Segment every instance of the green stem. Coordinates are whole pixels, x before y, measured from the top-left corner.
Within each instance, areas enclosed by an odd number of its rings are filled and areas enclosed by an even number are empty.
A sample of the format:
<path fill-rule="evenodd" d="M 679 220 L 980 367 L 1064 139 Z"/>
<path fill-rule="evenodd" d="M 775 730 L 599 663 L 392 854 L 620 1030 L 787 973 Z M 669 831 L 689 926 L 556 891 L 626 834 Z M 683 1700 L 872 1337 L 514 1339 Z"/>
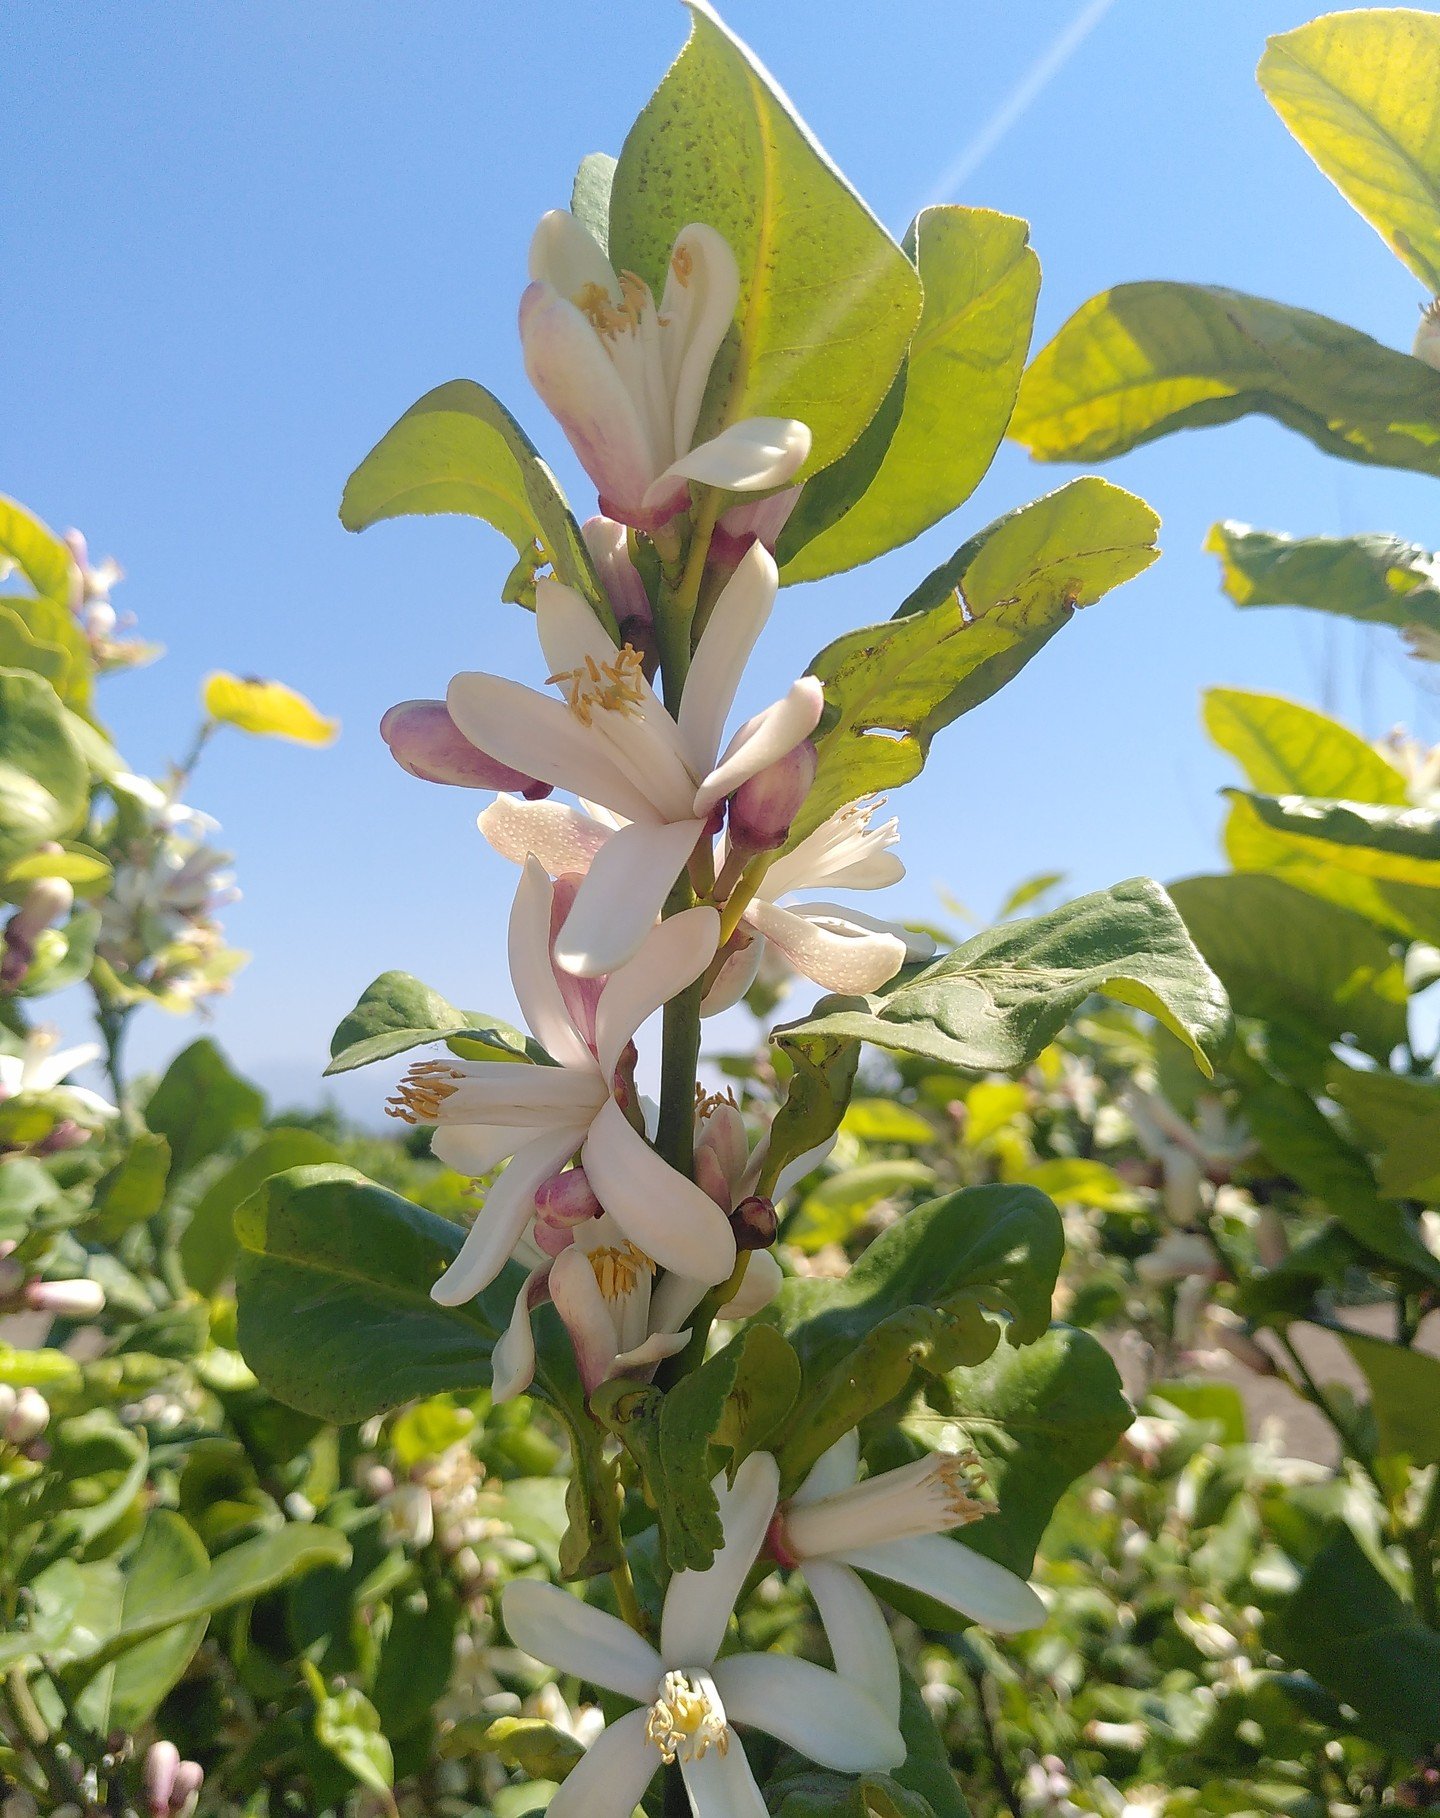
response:
<path fill-rule="evenodd" d="M 1415 1607 L 1422 1620 L 1432 1629 L 1440 1628 L 1440 1598 L 1437 1594 L 1434 1549 L 1436 1531 L 1440 1524 L 1440 1466 L 1435 1466 L 1418 1521 L 1405 1535 L 1405 1548 L 1411 1566 Z"/>
<path fill-rule="evenodd" d="M 102 1037 L 106 1071 L 122 1126 L 129 1127 L 130 1119 L 126 1102 L 123 1072 L 121 1062 L 125 1034 L 134 1006 L 117 1004 L 97 996 L 96 1020 Z"/>
<path fill-rule="evenodd" d="M 678 552 L 672 560 L 667 560 L 668 551 L 657 542 L 662 557 L 662 583 L 655 609 L 655 628 L 659 651 L 665 705 L 673 715 L 678 712 L 691 657 L 694 620 L 709 550 L 719 509 L 721 494 L 706 488 L 695 513 L 689 542 L 681 565 Z"/>
<path fill-rule="evenodd" d="M 610 1578 L 621 1616 L 630 1627 L 642 1635 L 647 1634 L 647 1627 L 634 1584 L 628 1561 L 624 1557 L 610 1572 Z"/>
<path fill-rule="evenodd" d="M 1375 1467 L 1373 1457 L 1361 1443 L 1352 1428 L 1337 1414 L 1290 1337 L 1287 1329 L 1276 1333 L 1305 1387 L 1306 1396 L 1332 1427 L 1340 1441 L 1343 1453 L 1355 1459 L 1366 1472 L 1384 1504 L 1388 1507 L 1391 1498 Z"/>
<path fill-rule="evenodd" d="M 662 1158 L 687 1178 L 691 1176 L 694 1160 L 693 1147 L 696 1078 L 700 1046 L 700 1009 L 703 993 L 703 980 L 699 980 L 665 1004 L 662 1023 L 662 1063 L 660 1107 L 655 1146 Z"/>

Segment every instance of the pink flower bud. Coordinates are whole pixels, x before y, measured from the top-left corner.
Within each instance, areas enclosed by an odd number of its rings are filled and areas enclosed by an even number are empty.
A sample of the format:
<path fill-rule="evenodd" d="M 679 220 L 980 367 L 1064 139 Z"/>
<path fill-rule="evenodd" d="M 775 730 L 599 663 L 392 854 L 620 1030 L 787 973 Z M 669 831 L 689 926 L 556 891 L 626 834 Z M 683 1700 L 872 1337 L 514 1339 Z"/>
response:
<path fill-rule="evenodd" d="M 171 1795 L 171 1818 L 190 1818 L 197 1808 L 199 1795 L 204 1779 L 204 1769 L 194 1761 L 182 1760 L 177 1768 Z"/>
<path fill-rule="evenodd" d="M 779 1229 L 774 1204 L 766 1198 L 751 1196 L 741 1201 L 731 1215 L 730 1221 L 738 1250 L 765 1250 L 774 1244 Z"/>
<path fill-rule="evenodd" d="M 34 958 L 37 939 L 47 929 L 68 915 L 74 901 L 74 888 L 62 878 L 41 878 L 30 886 L 20 907 L 6 925 L 4 955 L 0 963 L 0 985 L 14 987 L 23 981 Z"/>
<path fill-rule="evenodd" d="M 39 1155 L 49 1155 L 84 1146 L 91 1141 L 93 1132 L 70 1119 L 61 1119 L 47 1136 L 34 1146 L 33 1153 Z"/>
<path fill-rule="evenodd" d="M 773 554 L 780 534 L 799 500 L 803 487 L 796 484 L 757 500 L 748 501 L 732 506 L 722 514 L 715 528 L 707 558 L 710 566 L 732 570 L 756 540 Z"/>
<path fill-rule="evenodd" d="M 813 741 L 806 739 L 740 786 L 730 798 L 728 814 L 729 838 L 733 849 L 755 852 L 774 850 L 784 844 L 793 823 L 815 779 L 818 757 Z"/>
<path fill-rule="evenodd" d="M 142 1776 L 144 1790 L 152 1818 L 168 1818 L 171 1811 L 171 1800 L 180 1759 L 179 1752 L 175 1745 L 167 1740 L 160 1740 L 150 1746 L 145 1759 Z"/>
<path fill-rule="evenodd" d="M 98 1281 L 86 1278 L 55 1281 L 31 1281 L 25 1291 L 25 1301 L 32 1310 L 68 1318 L 92 1318 L 104 1308 L 106 1299 L 104 1289 Z"/>
<path fill-rule="evenodd" d="M 0 1436 L 18 1448 L 27 1445 L 41 1434 L 50 1422 L 50 1407 L 36 1388 L 26 1386 L 17 1391 L 5 1385 L 0 1385 Z"/>
<path fill-rule="evenodd" d="M 469 742 L 454 723 L 443 700 L 410 700 L 389 708 L 380 723 L 380 732 L 402 770 L 423 780 L 457 787 L 480 788 L 517 793 L 532 801 L 550 795 L 551 786 L 499 762 Z"/>
<path fill-rule="evenodd" d="M 534 1197 L 537 1216 L 552 1225 L 571 1227 L 600 1215 L 604 1209 L 590 1185 L 584 1167 L 577 1165 L 552 1176 L 538 1188 Z"/>
<path fill-rule="evenodd" d="M 626 526 L 607 517 L 595 516 L 581 526 L 582 535 L 623 635 L 638 649 L 642 648 L 626 628 L 633 627 L 645 635 L 653 626 L 652 608 L 641 575 L 630 559 Z"/>
<path fill-rule="evenodd" d="M 574 1243 L 574 1228 L 553 1223 L 537 1218 L 533 1226 L 533 1237 L 537 1247 L 547 1256 L 553 1260 Z"/>

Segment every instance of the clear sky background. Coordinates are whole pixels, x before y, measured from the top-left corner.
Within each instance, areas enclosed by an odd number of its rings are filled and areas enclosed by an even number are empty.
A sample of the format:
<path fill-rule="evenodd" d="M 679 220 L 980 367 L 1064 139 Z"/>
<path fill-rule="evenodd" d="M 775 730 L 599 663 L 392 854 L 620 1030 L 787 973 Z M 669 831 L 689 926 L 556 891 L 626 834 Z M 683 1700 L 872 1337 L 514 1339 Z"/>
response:
<path fill-rule="evenodd" d="M 0 21 L 0 66 L 11 149 L 0 487 L 120 560 L 130 576 L 115 596 L 170 653 L 159 666 L 108 681 L 101 705 L 133 767 L 155 771 L 188 743 L 200 677 L 214 665 L 285 678 L 345 722 L 341 742 L 325 753 L 222 735 L 207 754 L 190 798 L 221 820 L 245 896 L 227 916 L 232 939 L 255 956 L 212 1025 L 235 1059 L 285 1102 L 317 1101 L 330 1030 L 376 973 L 399 966 L 469 1007 L 512 1014 L 501 938 L 514 876 L 473 831 L 479 797 L 414 782 L 388 759 L 375 725 L 394 700 L 441 694 L 452 671 L 480 666 L 539 680 L 531 619 L 498 601 L 510 546 L 474 520 L 415 519 L 348 536 L 335 515 L 345 476 L 416 396 L 455 376 L 481 380 L 509 404 L 556 466 L 581 517 L 593 508 L 586 482 L 523 377 L 514 325 L 530 230 L 545 208 L 564 204 L 580 156 L 619 148 L 628 125 L 682 42 L 686 17 L 673 0 L 409 0 L 14 2 Z M 726 17 L 760 52 L 832 155 L 895 233 L 927 201 L 976 203 L 1027 216 L 1044 271 L 1035 347 L 1098 288 L 1149 276 L 1218 282 L 1328 313 L 1408 350 L 1421 297 L 1414 281 L 1295 146 L 1252 80 L 1265 36 L 1313 16 L 1302 0 L 963 0 L 730 0 Z M 1072 895 L 1143 871 L 1166 879 L 1216 867 L 1227 764 L 1202 737 L 1197 698 L 1210 683 L 1278 691 L 1346 715 L 1374 737 L 1398 720 L 1440 739 L 1440 698 L 1392 635 L 1286 611 L 1240 614 L 1220 595 L 1203 534 L 1222 515 L 1303 534 L 1390 530 L 1434 546 L 1438 491 L 1426 480 L 1338 463 L 1267 422 L 1174 437 L 1099 469 L 1158 508 L 1165 556 L 1147 575 L 1079 617 L 1007 691 L 944 735 L 924 776 L 898 798 L 910 875 L 876 910 L 931 919 L 944 889 L 986 915 L 1021 876 L 1064 869 Z M 944 526 L 860 573 L 783 592 L 751 683 L 749 708 L 773 697 L 838 630 L 887 616 L 920 577 L 987 520 L 1071 477 L 1006 446 L 977 495 Z M 156 1064 L 198 1030 L 150 1011 L 134 1043 L 137 1060 Z M 342 1102 L 370 1118 L 387 1087 L 379 1072 L 352 1076 Z"/>

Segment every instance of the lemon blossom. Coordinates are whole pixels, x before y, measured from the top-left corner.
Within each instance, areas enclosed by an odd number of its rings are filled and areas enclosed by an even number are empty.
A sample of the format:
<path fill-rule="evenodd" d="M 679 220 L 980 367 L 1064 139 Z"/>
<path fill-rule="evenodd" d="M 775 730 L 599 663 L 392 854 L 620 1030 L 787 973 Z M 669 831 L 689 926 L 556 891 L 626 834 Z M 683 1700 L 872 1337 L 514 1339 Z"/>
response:
<path fill-rule="evenodd" d="M 1045 1618 L 1045 1605 L 1023 1580 L 944 1532 L 988 1512 L 971 1494 L 967 1459 L 943 1453 L 858 1481 L 859 1439 L 853 1430 L 823 1454 L 795 1494 L 779 1506 L 769 1537 L 770 1550 L 780 1564 L 801 1570 L 821 1617 L 839 1673 L 861 1687 L 892 1718 L 899 1715 L 900 1673 L 882 1610 L 859 1576 L 860 1571 L 904 1585 L 944 1604 L 988 1628 L 1007 1633 L 1035 1626 Z"/>
<path fill-rule="evenodd" d="M 536 1191 L 578 1150 L 596 1196 L 628 1240 L 663 1265 L 714 1284 L 727 1278 L 737 1254 L 728 1222 L 709 1196 L 663 1161 L 631 1124 L 615 1095 L 616 1072 L 638 1027 L 704 971 L 714 953 L 719 916 L 708 906 L 685 911 L 655 927 L 635 958 L 598 985 L 561 979 L 552 962 L 551 935 L 557 890 L 537 861 L 525 866 L 509 920 L 509 964 L 516 994 L 531 1032 L 558 1064 L 552 1067 L 450 1058 L 412 1065 L 389 1109 L 408 1122 L 435 1122 L 434 1153 L 455 1171 L 479 1177 L 510 1157 L 459 1253 L 431 1291 L 442 1304 L 461 1304 L 498 1276 L 533 1214 Z"/>
<path fill-rule="evenodd" d="M 618 273 L 587 229 L 568 211 L 552 210 L 541 218 L 528 256 L 531 281 L 520 302 L 520 332 L 527 375 L 558 421 L 598 491 L 602 513 L 643 530 L 657 530 L 688 504 L 690 480 L 742 493 L 779 486 L 796 472 L 810 452 L 810 430 L 794 419 L 764 417 L 737 421 L 697 446 L 696 428 L 714 360 L 730 330 L 739 297 L 739 272 L 724 236 L 701 223 L 684 227 L 674 243 L 659 311 L 647 286 L 632 272 Z"/>
<path fill-rule="evenodd" d="M 89 1043 L 56 1050 L 57 1032 L 50 1026 L 39 1026 L 28 1032 L 19 1053 L 0 1053 L 0 1100 L 21 1094 L 48 1092 L 62 1085 L 71 1073 L 99 1059 L 102 1051 L 98 1044 Z M 114 1115 L 114 1107 L 98 1094 L 83 1087 L 66 1085 L 67 1093 L 97 1115 L 105 1119 Z"/>
<path fill-rule="evenodd" d="M 628 644 L 617 650 L 581 596 L 549 578 L 537 582 L 537 629 L 552 681 L 564 690 L 563 702 L 501 676 L 467 672 L 453 679 L 446 697 L 450 715 L 466 739 L 503 764 L 602 805 L 626 822 L 594 855 L 555 949 L 560 966 L 584 978 L 608 972 L 633 957 L 718 806 L 736 788 L 811 735 L 823 709 L 823 688 L 814 676 L 800 677 L 786 695 L 742 726 L 722 751 L 723 733 L 746 662 L 773 606 L 779 580 L 773 557 L 757 543 L 742 560 L 718 597 L 694 653 L 675 718 L 665 709 L 644 674 L 640 653 Z"/>
<path fill-rule="evenodd" d="M 763 1818 L 767 1809 L 733 1725 L 760 1728 L 823 1766 L 845 1772 L 876 1771 L 900 1766 L 906 1751 L 897 1723 L 859 1686 L 809 1661 L 776 1653 L 735 1653 L 717 1659 L 737 1597 L 762 1545 L 775 1508 L 779 1471 L 768 1453 L 747 1458 L 728 1487 L 722 1474 L 714 1482 L 725 1540 L 708 1569 L 676 1571 L 665 1594 L 658 1649 L 618 1619 L 541 1580 L 514 1580 L 502 1594 L 502 1613 L 511 1638 L 521 1649 L 561 1671 L 635 1701 L 638 1707 L 608 1724 L 550 1799 L 549 1818 L 629 1818 L 661 1765 L 679 1764 L 695 1818 Z"/>

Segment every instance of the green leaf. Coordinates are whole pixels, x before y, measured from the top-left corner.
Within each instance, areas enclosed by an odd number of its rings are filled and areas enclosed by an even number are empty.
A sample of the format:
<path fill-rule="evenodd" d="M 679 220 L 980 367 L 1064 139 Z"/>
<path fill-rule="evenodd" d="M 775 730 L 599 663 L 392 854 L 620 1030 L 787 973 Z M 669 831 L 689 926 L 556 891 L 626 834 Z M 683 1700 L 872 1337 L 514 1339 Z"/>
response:
<path fill-rule="evenodd" d="M 889 1775 L 871 1772 L 853 1778 L 829 1771 L 813 1770 L 770 1782 L 766 1790 L 766 1802 L 777 1818 L 935 1818 L 934 1810 L 924 1798 Z"/>
<path fill-rule="evenodd" d="M 1432 293 L 1440 293 L 1440 19 L 1418 9 L 1380 9 L 1328 16 L 1269 39 L 1256 75 L 1261 87 L 1294 136 L 1347 199 Z"/>
<path fill-rule="evenodd" d="M 805 1379 L 799 1406 L 782 1458 L 788 1475 L 801 1474 L 837 1437 L 905 1391 L 917 1366 L 935 1375 L 989 1357 L 1006 1331 L 1012 1344 L 1030 1344 L 1048 1327 L 1051 1294 L 1064 1247 L 1059 1215 L 1051 1202 L 1031 1187 L 1000 1185 L 961 1190 L 915 1209 L 884 1232 L 841 1279 L 788 1279 L 761 1318 L 779 1328 L 799 1356 Z"/>
<path fill-rule="evenodd" d="M 971 1448 L 978 1454 L 997 1502 L 997 1511 L 965 1529 L 963 1543 L 1024 1577 L 1030 1573 L 1037 1547 L 1059 1499 L 1070 1484 L 1104 1459 L 1134 1418 L 1117 1371 L 1104 1347 L 1090 1333 L 1055 1325 L 1021 1351 L 1002 1346 L 989 1359 L 928 1386 L 924 1403 L 908 1415 L 903 1426 L 931 1451 Z M 954 1626 L 952 1613 L 939 1626 Z"/>
<path fill-rule="evenodd" d="M 71 883 L 80 891 L 100 895 L 109 886 L 113 873 L 110 863 L 90 849 L 72 842 L 60 853 L 36 853 L 9 866 L 3 875 L 6 889 L 43 877 L 60 877 Z"/>
<path fill-rule="evenodd" d="M 801 1203 L 793 1219 L 787 1220 L 784 1231 L 785 1242 L 809 1253 L 850 1238 L 872 1210 L 884 1200 L 933 1185 L 934 1170 L 915 1158 L 873 1161 L 848 1168 L 823 1180 Z"/>
<path fill-rule="evenodd" d="M 331 1043 L 331 1060 L 325 1071 L 328 1076 L 392 1057 L 429 1042 L 464 1040 L 469 1057 L 498 1060 L 549 1059 L 519 1031 L 496 1019 L 457 1010 L 439 994 L 406 973 L 393 971 L 381 975 L 366 989 L 358 1003 L 337 1028 Z"/>
<path fill-rule="evenodd" d="M 902 1665 L 900 1670 L 901 1688 L 900 1729 L 906 1744 L 906 1759 L 894 1772 L 893 1778 L 908 1790 L 924 1799 L 937 1818 L 970 1818 L 969 1808 L 961 1794 L 945 1743 L 911 1673 Z"/>
<path fill-rule="evenodd" d="M 842 455 L 869 422 L 889 389 L 921 314 L 921 284 L 911 263 L 819 148 L 765 70 L 705 4 L 689 0 L 693 27 L 688 42 L 626 137 L 614 178 L 610 215 L 610 250 L 615 266 L 634 270 L 660 296 L 674 239 L 690 222 L 705 222 L 725 236 L 737 259 L 741 285 L 736 324 L 716 360 L 699 434 L 711 434 L 721 423 L 764 414 L 798 418 L 809 426 L 814 441 L 806 472 L 817 472 Z"/>
<path fill-rule="evenodd" d="M 429 1289 L 463 1242 L 464 1229 L 423 1210 L 349 1169 L 335 1164 L 296 1168 L 271 1177 L 235 1214 L 235 1230 L 244 1250 L 237 1268 L 239 1346 L 247 1362 L 270 1391 L 293 1408 L 338 1425 L 348 1425 L 422 1396 L 489 1385 L 491 1350 L 508 1317 L 520 1279 L 514 1268 L 462 1309 L 432 1302 Z"/>
<path fill-rule="evenodd" d="M 188 1621 L 170 1625 L 116 1659 L 89 1679 L 80 1709 L 95 1730 L 104 1735 L 114 1726 L 134 1731 L 147 1722 L 186 1669 L 205 1632 L 208 1618 L 199 1614 Z M 209 1561 L 202 1541 L 186 1521 L 171 1511 L 158 1508 L 147 1517 L 134 1553 L 125 1564 L 113 1631 L 104 1635 L 106 1640 L 167 1602 L 174 1586 L 192 1575 L 209 1571 Z"/>
<path fill-rule="evenodd" d="M 63 701 L 82 712 L 88 708 L 92 696 L 95 664 L 90 645 L 68 603 L 53 598 L 7 595 L 0 599 L 1 660 L 16 667 L 33 669 L 50 681 Z"/>
<path fill-rule="evenodd" d="M 579 591 L 613 631 L 613 615 L 574 517 L 555 478 L 517 422 L 487 390 L 469 380 L 455 380 L 428 392 L 399 419 L 348 479 L 339 514 L 346 529 L 358 532 L 381 520 L 408 515 L 460 514 L 482 518 L 508 538 L 522 557 L 537 544 L 559 579 Z"/>
<path fill-rule="evenodd" d="M 26 1386 L 69 1389 L 79 1385 L 81 1367 L 67 1353 L 51 1348 L 18 1348 L 0 1340 L 0 1383 L 17 1388 Z"/>
<path fill-rule="evenodd" d="M 60 839 L 78 829 L 88 804 L 89 770 L 71 731 L 65 710 L 50 683 L 23 670 L 0 670 L 0 870 L 26 857 L 42 842 Z"/>
<path fill-rule="evenodd" d="M 778 1031 L 774 1037 L 792 1064 L 785 1097 L 772 1120 L 769 1147 L 755 1188 L 758 1194 L 772 1196 L 781 1173 L 793 1161 L 828 1141 L 840 1125 L 852 1092 L 860 1054 L 859 1044 L 844 1038 L 802 1038 L 791 1043 Z"/>
<path fill-rule="evenodd" d="M 868 1097 L 852 1099 L 840 1126 L 845 1133 L 865 1143 L 892 1143 L 913 1146 L 930 1143 L 936 1135 L 934 1125 L 916 1110 L 893 1099 Z"/>
<path fill-rule="evenodd" d="M 808 667 L 826 685 L 826 712 L 818 738 L 818 775 L 791 835 L 792 846 L 844 804 L 906 783 L 922 769 L 934 735 L 1003 687 L 1074 613 L 1140 572 L 1155 559 L 1158 520 L 1144 501 L 1101 480 L 1086 476 L 988 525 L 918 586 L 890 621 L 845 634 L 825 648 Z"/>
<path fill-rule="evenodd" d="M 1305 1670 L 1358 1714 L 1360 1732 L 1385 1747 L 1396 1747 L 1409 1758 L 1420 1754 L 1440 1740 L 1440 1703 L 1435 1696 L 1440 1680 L 1440 1635 L 1422 1625 L 1375 1566 L 1348 1528 L 1339 1527 L 1309 1564 L 1295 1592 L 1270 1624 L 1270 1642 L 1289 1663 Z"/>
<path fill-rule="evenodd" d="M 130 1512 L 145 1484 L 148 1452 L 142 1435 L 123 1426 L 108 1409 L 96 1409 L 53 1423 L 46 1433 L 49 1469 L 44 1490 L 33 1511 L 46 1522 L 40 1552 L 48 1561 L 97 1541 Z"/>
<path fill-rule="evenodd" d="M 1245 802 L 1264 826 L 1285 838 L 1286 845 L 1301 856 L 1318 859 L 1336 868 L 1365 878 L 1440 890 L 1440 809 L 1413 807 L 1398 807 L 1286 794 L 1281 796 L 1230 790 L 1232 800 Z"/>
<path fill-rule="evenodd" d="M 46 597 L 67 608 L 76 574 L 74 560 L 66 544 L 26 508 L 8 497 L 0 496 L 0 557 L 18 567 L 39 595 Z"/>
<path fill-rule="evenodd" d="M 1421 1351 L 1385 1342 L 1374 1337 L 1346 1332 L 1340 1337 L 1367 1381 L 1378 1437 L 1381 1457 L 1405 1456 L 1418 1469 L 1440 1462 L 1440 1360 Z"/>
<path fill-rule="evenodd" d="M 1418 545 L 1387 535 L 1376 534 L 1339 538 L 1315 537 L 1297 539 L 1229 521 L 1213 525 L 1204 547 L 1221 558 L 1223 588 L 1239 607 L 1299 606 L 1357 620 L 1399 627 L 1418 625 L 1440 632 L 1440 581 L 1435 556 Z"/>
<path fill-rule="evenodd" d="M 1237 873 L 1183 880 L 1170 886 L 1171 896 L 1200 952 L 1219 978 L 1237 1014 L 1290 1024 L 1334 1042 L 1347 1034 L 1381 1061 L 1407 1037 L 1407 996 L 1403 969 L 1385 933 L 1361 917 L 1261 873 Z"/>
<path fill-rule="evenodd" d="M 69 653 L 58 643 L 44 640 L 30 628 L 24 608 L 33 603 L 24 599 L 0 598 L 0 667 L 32 671 L 50 683 L 63 699 L 71 668 Z"/>
<path fill-rule="evenodd" d="M 146 1120 L 153 1132 L 167 1139 L 172 1160 L 171 1177 L 177 1180 L 223 1147 L 234 1136 L 260 1124 L 266 1104 L 260 1091 L 232 1071 L 215 1043 L 203 1037 L 182 1051 L 172 1062 L 146 1106 Z"/>
<path fill-rule="evenodd" d="M 1405 776 L 1378 751 L 1350 729 L 1325 715 L 1278 696 L 1212 687 L 1203 695 L 1203 720 L 1213 742 L 1236 759 L 1255 790 L 1275 794 L 1292 793 L 1400 806 L 1408 802 Z"/>
<path fill-rule="evenodd" d="M 1222 989 L 1191 941 L 1172 902 L 1155 882 L 1139 878 L 1077 900 L 1043 916 L 992 927 L 920 971 L 908 970 L 893 987 L 870 999 L 823 997 L 810 1018 L 777 1032 L 787 1046 L 818 1038 L 859 1040 L 975 1071 L 1012 1071 L 1031 1063 L 1089 997 L 1098 994 L 1155 1016 L 1191 1049 L 1206 1074 L 1229 1039 L 1229 1014 Z"/>
<path fill-rule="evenodd" d="M 358 1783 L 374 1790 L 387 1791 L 393 1786 L 395 1774 L 393 1753 L 374 1706 L 357 1687 L 347 1686 L 332 1694 L 326 1691 L 323 1679 L 311 1662 L 303 1662 L 315 1700 L 314 1729 L 316 1741 L 343 1766 Z"/>
<path fill-rule="evenodd" d="M 411 1593 L 392 1601 L 390 1619 L 371 1693 L 386 1734 L 397 1740 L 431 1725 L 435 1708 L 448 1692 L 462 1605 L 456 1589 L 442 1578 L 426 1578 L 423 1593 Z"/>
<path fill-rule="evenodd" d="M 1118 286 L 1086 302 L 1034 359 L 1023 380 L 1010 434 L 1040 460 L 1088 461 L 1109 458 L 1176 430 L 1230 422 L 1249 414 L 1269 415 L 1340 459 L 1440 475 L 1440 372 L 1327 317 L 1225 289 L 1167 282 L 1145 282 Z"/>
<path fill-rule="evenodd" d="M 572 188 L 570 210 L 586 228 L 602 249 L 608 252 L 609 218 L 612 191 L 617 162 L 613 156 L 603 153 L 591 153 L 582 158 Z"/>
<path fill-rule="evenodd" d="M 96 1235 L 107 1244 L 116 1242 L 131 1226 L 146 1221 L 158 1211 L 163 1200 L 170 1164 L 169 1146 L 164 1137 L 140 1131 L 135 1137 L 121 1160 L 96 1184 L 94 1205 Z"/>
<path fill-rule="evenodd" d="M 778 545 L 783 581 L 804 581 L 854 567 L 908 541 L 964 503 L 989 467 L 1009 421 L 1030 340 L 1040 275 L 1025 221 L 988 210 L 948 205 L 924 209 L 912 225 L 904 248 L 916 260 L 924 292 L 923 310 L 903 368 L 882 411 L 897 418 L 886 440 L 873 450 L 864 435 L 841 460 L 808 483 Z"/>
<path fill-rule="evenodd" d="M 194 1208 L 180 1241 L 180 1255 L 187 1282 L 196 1292 L 208 1296 L 215 1294 L 232 1274 L 240 1250 L 234 1227 L 234 1212 L 271 1177 L 295 1167 L 338 1161 L 335 1146 L 311 1130 L 282 1128 L 267 1131 L 247 1154 L 210 1184 Z"/>
<path fill-rule="evenodd" d="M 1380 1072 L 1367 1073 L 1348 1069 L 1328 1081 L 1329 1094 L 1343 1107 L 1369 1147 L 1379 1152 L 1378 1183 L 1384 1193 L 1400 1198 L 1440 1201 L 1440 1081 L 1407 1078 Z"/>
<path fill-rule="evenodd" d="M 520 1770 L 529 1780 L 562 1781 L 583 1756 L 584 1748 L 575 1738 L 542 1719 L 500 1716 L 491 1721 L 484 1733 L 485 1748 L 503 1765 Z"/>

